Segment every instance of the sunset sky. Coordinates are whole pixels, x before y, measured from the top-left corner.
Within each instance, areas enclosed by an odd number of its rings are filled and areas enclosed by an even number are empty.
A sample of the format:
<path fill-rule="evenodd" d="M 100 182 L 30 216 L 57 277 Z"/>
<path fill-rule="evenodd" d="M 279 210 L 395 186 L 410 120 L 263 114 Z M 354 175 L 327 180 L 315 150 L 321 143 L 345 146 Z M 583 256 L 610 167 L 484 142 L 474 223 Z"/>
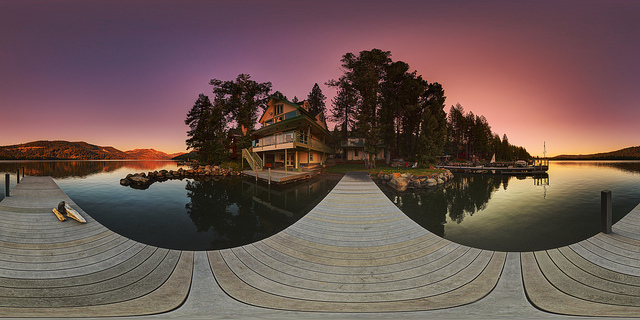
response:
<path fill-rule="evenodd" d="M 393 61 L 404 60 L 426 80 L 444 85 L 447 107 L 459 103 L 467 110 L 486 117 L 494 132 L 508 135 L 510 143 L 523 146 L 533 155 L 542 156 L 545 140 L 548 155 L 606 152 L 640 144 L 640 1 L 473 1 L 377 0 L 183 1 L 0 0 L 0 146 L 39 140 L 82 141 L 120 149 L 153 148 L 167 152 L 185 151 L 186 127 L 183 120 L 200 93 L 210 94 L 209 79 L 233 80 L 239 73 L 248 73 L 258 82 L 271 81 L 275 90 L 304 99 L 316 82 L 331 100 L 333 93 L 324 83 L 341 75 L 340 60 L 345 53 L 377 48 L 391 52 Z"/>

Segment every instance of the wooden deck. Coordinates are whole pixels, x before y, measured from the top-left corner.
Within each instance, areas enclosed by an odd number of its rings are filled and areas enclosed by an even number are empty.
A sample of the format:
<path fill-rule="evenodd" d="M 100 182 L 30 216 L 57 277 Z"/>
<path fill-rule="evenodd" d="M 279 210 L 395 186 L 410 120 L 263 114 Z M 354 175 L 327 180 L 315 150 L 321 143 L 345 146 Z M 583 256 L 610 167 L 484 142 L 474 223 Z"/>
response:
<path fill-rule="evenodd" d="M 439 318 L 569 318 L 561 314 L 583 317 L 640 317 L 640 205 L 614 226 L 612 234 L 601 234 L 569 246 L 539 252 L 509 253 L 482 250 L 457 244 L 440 238 L 417 225 L 394 206 L 366 174 L 347 174 L 322 202 L 303 218 L 282 232 L 259 242 L 236 248 L 204 252 L 166 250 L 138 243 L 107 230 L 69 199 L 50 177 L 26 177 L 0 205 L 0 317 L 86 317 L 158 315 L 159 318 L 193 319 L 234 318 L 275 318 L 286 319 L 367 317 L 420 319 Z M 87 225 L 70 220 L 60 223 L 50 211 L 62 200 L 67 201 L 87 219 Z"/>
<path fill-rule="evenodd" d="M 64 194 L 50 177 L 25 177 L 0 204 L 0 218 L 3 222 L 0 227 L 0 317 L 20 317 L 31 316 L 48 317 L 57 316 L 72 317 L 140 315 L 166 312 L 177 307 L 185 300 L 189 290 L 193 265 L 193 253 L 162 249 L 135 242 L 112 232 L 95 221 Z M 51 210 L 64 199 L 88 221 L 85 225 L 74 220 L 58 221 Z"/>
<path fill-rule="evenodd" d="M 277 170 L 273 169 L 269 172 L 268 168 L 261 171 L 244 170 L 242 175 L 252 178 L 256 178 L 259 180 L 268 183 L 270 179 L 272 183 L 283 184 L 307 179 L 317 174 L 316 172 L 306 171 L 295 171 L 289 170 L 285 172 L 284 170 Z"/>
<path fill-rule="evenodd" d="M 504 263 L 505 253 L 485 251 L 456 244 L 430 233 L 410 220 L 389 201 L 365 173 L 364 175 L 347 175 L 322 202 L 299 222 L 271 238 L 238 248 L 210 252 L 209 257 L 214 273 L 224 291 L 234 298 L 252 305 L 290 310 L 336 312 L 379 312 L 425 310 L 453 307 L 471 303 L 488 294 L 496 284 Z"/>

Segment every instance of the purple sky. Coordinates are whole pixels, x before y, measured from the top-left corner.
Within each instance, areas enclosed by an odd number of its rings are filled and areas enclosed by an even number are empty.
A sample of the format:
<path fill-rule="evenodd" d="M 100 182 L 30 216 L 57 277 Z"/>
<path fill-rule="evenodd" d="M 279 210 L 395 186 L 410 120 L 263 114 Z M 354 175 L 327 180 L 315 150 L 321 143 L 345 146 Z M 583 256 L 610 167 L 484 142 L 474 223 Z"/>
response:
<path fill-rule="evenodd" d="M 305 98 L 316 82 L 330 99 L 334 94 L 324 83 L 339 76 L 341 55 L 376 48 L 392 52 L 392 59 L 405 61 L 428 81 L 443 84 L 448 107 L 459 102 L 466 110 L 485 116 L 496 133 L 507 134 L 511 143 L 526 147 L 532 155 L 541 155 L 544 140 L 549 154 L 605 152 L 640 144 L 640 1 L 378 1 L 374 0 L 350 1 L 116 1 L 0 0 L 0 145 L 17 144 L 39 139 L 81 141 L 123 149 L 153 148 L 167 152 L 185 151 L 186 127 L 183 120 L 200 93 L 210 94 L 209 79 L 233 80 L 240 73 L 249 73 L 255 81 L 268 82 L 289 97 Z"/>

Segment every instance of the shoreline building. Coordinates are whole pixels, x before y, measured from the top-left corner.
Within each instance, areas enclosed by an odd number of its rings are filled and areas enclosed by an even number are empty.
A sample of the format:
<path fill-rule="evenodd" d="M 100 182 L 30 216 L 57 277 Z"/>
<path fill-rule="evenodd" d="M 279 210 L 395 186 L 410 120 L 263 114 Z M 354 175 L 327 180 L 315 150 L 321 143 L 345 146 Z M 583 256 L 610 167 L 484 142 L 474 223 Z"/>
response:
<path fill-rule="evenodd" d="M 340 155 L 341 161 L 364 161 L 367 156 L 364 150 L 365 138 L 359 137 L 349 137 L 346 139 L 341 141 L 340 147 L 335 154 Z M 375 157 L 375 161 L 381 161 L 385 160 L 386 151 L 387 149 L 385 145 L 381 142 L 378 146 L 378 152 Z"/>
<path fill-rule="evenodd" d="M 336 142 L 328 130 L 324 113 L 311 113 L 308 101 L 303 101 L 299 104 L 275 97 L 271 97 L 266 110 L 259 120 L 261 128 L 253 132 L 254 138 L 251 150 L 243 149 L 242 154 L 254 171 L 270 168 L 300 171 L 306 169 L 324 165 L 329 156 L 334 154 L 334 149 L 329 146 Z"/>

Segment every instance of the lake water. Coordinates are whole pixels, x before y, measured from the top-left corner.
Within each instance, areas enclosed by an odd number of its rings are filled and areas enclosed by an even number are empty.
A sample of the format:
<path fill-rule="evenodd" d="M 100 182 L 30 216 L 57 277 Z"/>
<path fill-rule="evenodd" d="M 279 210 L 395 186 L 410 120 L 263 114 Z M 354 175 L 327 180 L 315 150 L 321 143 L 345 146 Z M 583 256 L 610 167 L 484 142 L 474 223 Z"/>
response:
<path fill-rule="evenodd" d="M 234 247 L 257 241 L 283 230 L 303 216 L 325 197 L 339 180 L 340 176 L 330 175 L 305 182 L 277 187 L 239 178 L 212 180 L 172 180 L 154 184 L 145 191 L 119 185 L 119 180 L 130 173 L 177 169 L 176 163 L 169 161 L 38 161 L 20 162 L 0 161 L 0 171 L 10 171 L 12 188 L 15 184 L 15 172 L 18 167 L 26 167 L 27 175 L 51 175 L 65 193 L 94 218 L 107 227 L 125 236 L 141 242 L 167 248 L 195 250 L 207 250 Z M 599 232 L 600 192 L 607 189 L 612 191 L 614 223 L 640 203 L 640 161 L 618 161 L 614 162 L 551 162 L 548 175 L 541 177 L 519 177 L 492 175 L 467 175 L 457 174 L 453 180 L 440 188 L 399 193 L 382 184 L 381 189 L 408 216 L 427 229 L 447 239 L 474 247 L 506 251 L 526 251 L 547 249 L 578 242 Z"/>
<path fill-rule="evenodd" d="M 612 190 L 613 218 L 614 224 L 640 203 L 640 161 L 616 161 L 604 162 L 598 161 L 562 162 L 552 161 L 547 175 L 542 177 L 520 177 L 495 175 L 455 174 L 455 178 L 443 187 L 434 189 L 400 193 L 384 185 L 380 186 L 386 195 L 406 214 L 425 228 L 447 239 L 474 247 L 504 251 L 530 251 L 548 249 L 577 242 L 599 233 L 600 224 L 601 190 Z"/>
<path fill-rule="evenodd" d="M 26 175 L 45 175 L 52 176 L 61 189 L 85 211 L 106 227 L 120 234 L 137 241 L 165 248 L 192 250 L 208 250 L 235 247 L 261 240 L 286 228 L 302 217 L 320 202 L 338 182 L 341 177 L 336 175 L 314 178 L 309 181 L 281 186 L 271 186 L 240 178 L 170 180 L 153 184 L 145 191 L 119 185 L 119 180 L 130 173 L 178 169 L 174 161 L 44 161 L 16 162 L 0 161 L 0 171 L 7 171 L 11 173 L 12 186 L 15 186 L 15 173 L 18 167 L 26 167 Z"/>

